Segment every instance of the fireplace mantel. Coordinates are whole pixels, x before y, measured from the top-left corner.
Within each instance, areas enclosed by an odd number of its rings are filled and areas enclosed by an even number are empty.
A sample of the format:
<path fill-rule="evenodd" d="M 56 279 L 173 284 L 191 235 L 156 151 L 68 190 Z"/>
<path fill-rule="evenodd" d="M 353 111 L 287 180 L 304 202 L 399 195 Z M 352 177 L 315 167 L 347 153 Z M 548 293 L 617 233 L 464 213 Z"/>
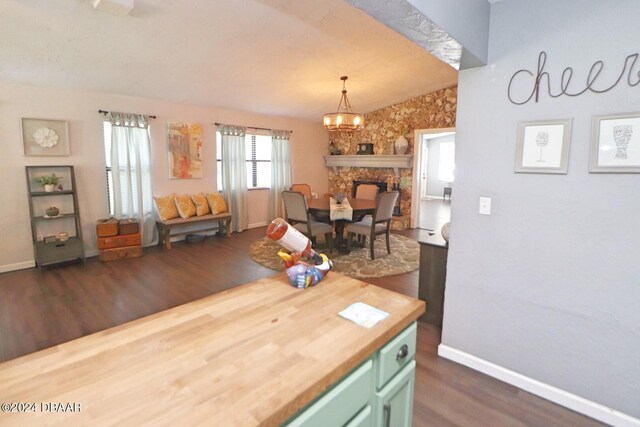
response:
<path fill-rule="evenodd" d="M 340 174 L 340 168 L 345 167 L 374 168 L 390 168 L 394 170 L 396 177 L 399 177 L 399 169 L 404 168 L 412 168 L 412 155 L 330 155 L 324 156 L 325 162 L 325 166 L 332 167 L 336 174 Z"/>

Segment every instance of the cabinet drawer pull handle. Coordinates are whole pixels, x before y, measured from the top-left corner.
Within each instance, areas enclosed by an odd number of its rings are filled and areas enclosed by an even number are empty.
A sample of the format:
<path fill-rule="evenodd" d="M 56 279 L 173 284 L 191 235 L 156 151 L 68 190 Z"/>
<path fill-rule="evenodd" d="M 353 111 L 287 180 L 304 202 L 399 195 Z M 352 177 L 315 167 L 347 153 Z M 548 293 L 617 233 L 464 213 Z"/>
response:
<path fill-rule="evenodd" d="M 408 354 L 409 350 L 408 351 L 408 347 L 405 343 L 398 351 L 396 356 L 396 360 L 401 360 L 405 358 Z"/>
<path fill-rule="evenodd" d="M 385 421 L 384 427 L 390 427 L 391 411 L 391 405 L 388 403 L 383 406 Z"/>

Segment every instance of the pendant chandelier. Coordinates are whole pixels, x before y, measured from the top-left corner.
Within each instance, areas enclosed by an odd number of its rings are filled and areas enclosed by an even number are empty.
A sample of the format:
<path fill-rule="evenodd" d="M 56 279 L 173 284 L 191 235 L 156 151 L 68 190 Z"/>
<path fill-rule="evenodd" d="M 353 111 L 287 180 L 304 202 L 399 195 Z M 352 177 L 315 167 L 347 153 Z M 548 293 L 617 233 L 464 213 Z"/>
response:
<path fill-rule="evenodd" d="M 340 78 L 343 82 L 342 96 L 336 112 L 325 114 L 323 119 L 324 127 L 330 131 L 344 131 L 349 132 L 358 131 L 362 129 L 364 125 L 363 115 L 358 113 L 353 113 L 351 110 L 351 105 L 347 96 L 346 84 L 347 76 L 343 76 Z"/>

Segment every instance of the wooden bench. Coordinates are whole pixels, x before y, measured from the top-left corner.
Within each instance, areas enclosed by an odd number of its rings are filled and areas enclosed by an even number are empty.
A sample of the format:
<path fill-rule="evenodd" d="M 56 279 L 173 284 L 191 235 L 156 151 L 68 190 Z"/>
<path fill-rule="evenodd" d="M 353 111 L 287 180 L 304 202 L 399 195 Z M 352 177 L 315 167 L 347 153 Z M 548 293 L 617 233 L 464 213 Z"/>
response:
<path fill-rule="evenodd" d="M 156 220 L 159 233 L 159 246 L 165 245 L 167 249 L 171 249 L 171 243 L 170 238 L 176 236 L 191 234 L 202 231 L 209 231 L 217 229 L 219 235 L 224 233 L 228 238 L 230 235 L 230 225 L 232 217 L 231 213 L 225 212 L 227 213 L 213 214 L 208 214 L 200 216 L 195 216 L 188 218 L 176 218 L 163 221 L 161 220 Z M 218 227 L 211 227 L 195 230 L 186 231 L 172 234 L 171 229 L 172 227 L 198 223 L 208 223 L 211 222 L 218 222 Z"/>

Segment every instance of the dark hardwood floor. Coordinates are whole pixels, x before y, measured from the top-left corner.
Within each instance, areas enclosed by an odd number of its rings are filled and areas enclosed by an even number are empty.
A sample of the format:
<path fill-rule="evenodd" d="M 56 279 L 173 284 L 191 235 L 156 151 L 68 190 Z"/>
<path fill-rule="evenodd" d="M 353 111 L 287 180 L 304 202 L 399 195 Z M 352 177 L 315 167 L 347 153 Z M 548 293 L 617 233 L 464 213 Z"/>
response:
<path fill-rule="evenodd" d="M 0 361 L 5 361 L 99 331 L 275 273 L 251 261 L 248 252 L 249 245 L 264 235 L 264 227 L 234 234 L 231 238 L 211 237 L 197 244 L 178 243 L 169 251 L 154 247 L 145 249 L 143 258 L 102 263 L 96 257 L 88 259 L 86 265 L 76 264 L 46 269 L 40 272 L 36 268 L 0 274 Z M 440 330 L 419 321 L 414 414 L 414 426 L 596 426 L 601 424 L 502 382 L 437 356 L 437 346 L 440 341 Z M 373 284 L 412 296 L 417 297 L 418 271 L 395 276 L 367 280 Z M 415 238 L 418 234 L 417 229 L 400 233 Z"/>
<path fill-rule="evenodd" d="M 451 201 L 437 198 L 420 199 L 420 208 L 418 224 L 418 228 L 433 231 L 439 231 L 444 224 L 450 221 L 451 215 Z"/>

